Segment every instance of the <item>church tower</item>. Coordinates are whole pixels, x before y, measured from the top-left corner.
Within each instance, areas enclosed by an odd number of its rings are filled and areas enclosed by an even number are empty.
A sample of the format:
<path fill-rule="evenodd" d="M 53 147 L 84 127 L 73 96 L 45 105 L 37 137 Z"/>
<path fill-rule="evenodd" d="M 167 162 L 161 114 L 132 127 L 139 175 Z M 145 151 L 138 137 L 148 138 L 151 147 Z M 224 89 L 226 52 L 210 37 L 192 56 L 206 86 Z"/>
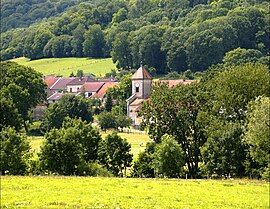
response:
<path fill-rule="evenodd" d="M 132 95 L 136 95 L 137 98 L 144 99 L 148 98 L 150 95 L 151 90 L 152 78 L 146 69 L 141 65 L 141 66 L 134 74 L 131 79 L 132 79 Z"/>

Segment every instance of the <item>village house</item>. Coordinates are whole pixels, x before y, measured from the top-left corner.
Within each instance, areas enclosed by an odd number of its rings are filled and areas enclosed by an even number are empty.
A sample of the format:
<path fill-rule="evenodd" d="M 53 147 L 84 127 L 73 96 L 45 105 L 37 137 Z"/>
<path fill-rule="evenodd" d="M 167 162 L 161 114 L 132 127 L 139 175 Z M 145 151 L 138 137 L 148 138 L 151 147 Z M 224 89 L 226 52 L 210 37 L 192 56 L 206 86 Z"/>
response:
<path fill-rule="evenodd" d="M 197 81 L 193 80 L 186 80 L 182 79 L 174 80 L 158 80 L 154 81 L 148 71 L 142 66 L 133 74 L 133 75 L 131 79 L 132 81 L 132 96 L 126 100 L 127 102 L 127 116 L 131 118 L 132 120 L 132 125 L 136 127 L 138 127 L 140 124 L 142 120 L 138 115 L 139 111 L 140 111 L 143 104 L 146 100 L 150 99 L 150 95 L 152 86 L 152 83 L 156 82 L 160 82 L 168 84 L 169 87 L 172 88 L 178 85 L 185 85 L 190 84 Z"/>
<path fill-rule="evenodd" d="M 105 100 L 105 96 L 108 89 L 119 84 L 118 83 L 114 78 L 103 79 L 101 80 L 96 80 L 92 77 L 88 76 L 84 77 L 58 77 L 51 75 L 50 76 L 46 76 L 44 77 L 44 81 L 47 85 L 47 90 L 46 88 L 47 96 L 47 103 L 50 104 L 59 101 L 65 94 L 84 95 L 85 98 L 91 98 L 100 99 L 104 104 Z"/>

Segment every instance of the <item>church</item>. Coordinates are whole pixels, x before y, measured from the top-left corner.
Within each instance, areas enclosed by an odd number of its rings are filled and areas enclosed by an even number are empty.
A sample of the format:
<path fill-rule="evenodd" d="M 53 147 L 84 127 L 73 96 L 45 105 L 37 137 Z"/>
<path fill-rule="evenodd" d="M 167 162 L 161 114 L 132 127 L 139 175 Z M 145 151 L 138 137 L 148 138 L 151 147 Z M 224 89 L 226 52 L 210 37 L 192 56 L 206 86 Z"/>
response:
<path fill-rule="evenodd" d="M 151 89 L 153 81 L 151 76 L 147 70 L 142 66 L 133 74 L 133 75 L 131 79 L 132 81 L 132 96 L 126 100 L 127 102 L 127 116 L 131 118 L 132 120 L 132 125 L 136 127 L 140 125 L 141 121 L 141 119 L 138 115 L 138 113 L 141 109 L 143 102 L 150 98 Z M 171 88 L 172 88 L 178 85 L 185 85 L 193 83 L 191 82 L 196 82 L 196 80 L 191 80 L 180 79 L 176 80 L 158 80 L 155 82 L 160 82 L 165 83 Z"/>

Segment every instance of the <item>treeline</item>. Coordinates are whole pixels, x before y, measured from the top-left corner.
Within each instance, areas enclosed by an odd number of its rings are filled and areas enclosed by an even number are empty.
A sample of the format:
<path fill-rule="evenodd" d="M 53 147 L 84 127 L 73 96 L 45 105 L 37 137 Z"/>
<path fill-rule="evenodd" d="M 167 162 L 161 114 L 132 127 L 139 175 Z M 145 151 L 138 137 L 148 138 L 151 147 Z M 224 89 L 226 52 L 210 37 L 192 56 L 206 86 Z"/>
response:
<path fill-rule="evenodd" d="M 225 57 L 239 57 L 253 61 L 259 60 L 263 63 L 267 63 L 270 45 L 268 21 L 269 13 L 269 1 L 255 1 L 251 0 L 241 1 L 222 0 L 218 1 L 192 0 L 170 0 L 166 1 L 142 0 L 130 1 L 116 0 L 112 1 L 105 0 L 94 3 L 83 2 L 69 9 L 60 16 L 32 26 L 26 29 L 18 29 L 1 33 L 1 59 L 5 60 L 15 57 L 25 56 L 31 59 L 37 59 L 45 57 L 93 57 L 97 58 L 112 57 L 118 68 L 127 69 L 137 68 L 141 61 L 159 75 L 169 72 L 183 72 L 187 70 L 196 71 L 206 70 L 209 66 L 222 62 L 226 62 Z"/>

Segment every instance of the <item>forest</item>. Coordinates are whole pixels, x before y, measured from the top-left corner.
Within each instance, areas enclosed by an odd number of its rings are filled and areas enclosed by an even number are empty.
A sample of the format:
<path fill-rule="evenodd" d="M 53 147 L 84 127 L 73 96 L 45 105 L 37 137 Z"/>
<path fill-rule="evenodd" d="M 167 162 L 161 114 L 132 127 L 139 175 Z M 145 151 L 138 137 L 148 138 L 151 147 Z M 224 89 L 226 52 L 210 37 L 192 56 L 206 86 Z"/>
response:
<path fill-rule="evenodd" d="M 52 0 L 44 0 L 43 3 L 29 0 L 26 4 L 22 4 L 18 1 L 2 1 L 1 17 L 4 23 L 1 35 L 1 60 L 6 60 L 16 57 L 26 56 L 32 60 L 41 58 L 62 57 L 86 57 L 97 58 L 112 57 L 118 68 L 127 70 L 137 68 L 141 61 L 154 74 L 161 75 L 170 72 L 183 72 L 189 70 L 193 72 L 204 71 L 213 65 L 220 63 L 229 65 L 248 61 L 266 64 L 269 58 L 270 41 L 269 36 L 269 2 L 264 0 L 169 0 L 165 1 L 157 0 L 85 0 L 63 1 L 56 3 Z"/>

